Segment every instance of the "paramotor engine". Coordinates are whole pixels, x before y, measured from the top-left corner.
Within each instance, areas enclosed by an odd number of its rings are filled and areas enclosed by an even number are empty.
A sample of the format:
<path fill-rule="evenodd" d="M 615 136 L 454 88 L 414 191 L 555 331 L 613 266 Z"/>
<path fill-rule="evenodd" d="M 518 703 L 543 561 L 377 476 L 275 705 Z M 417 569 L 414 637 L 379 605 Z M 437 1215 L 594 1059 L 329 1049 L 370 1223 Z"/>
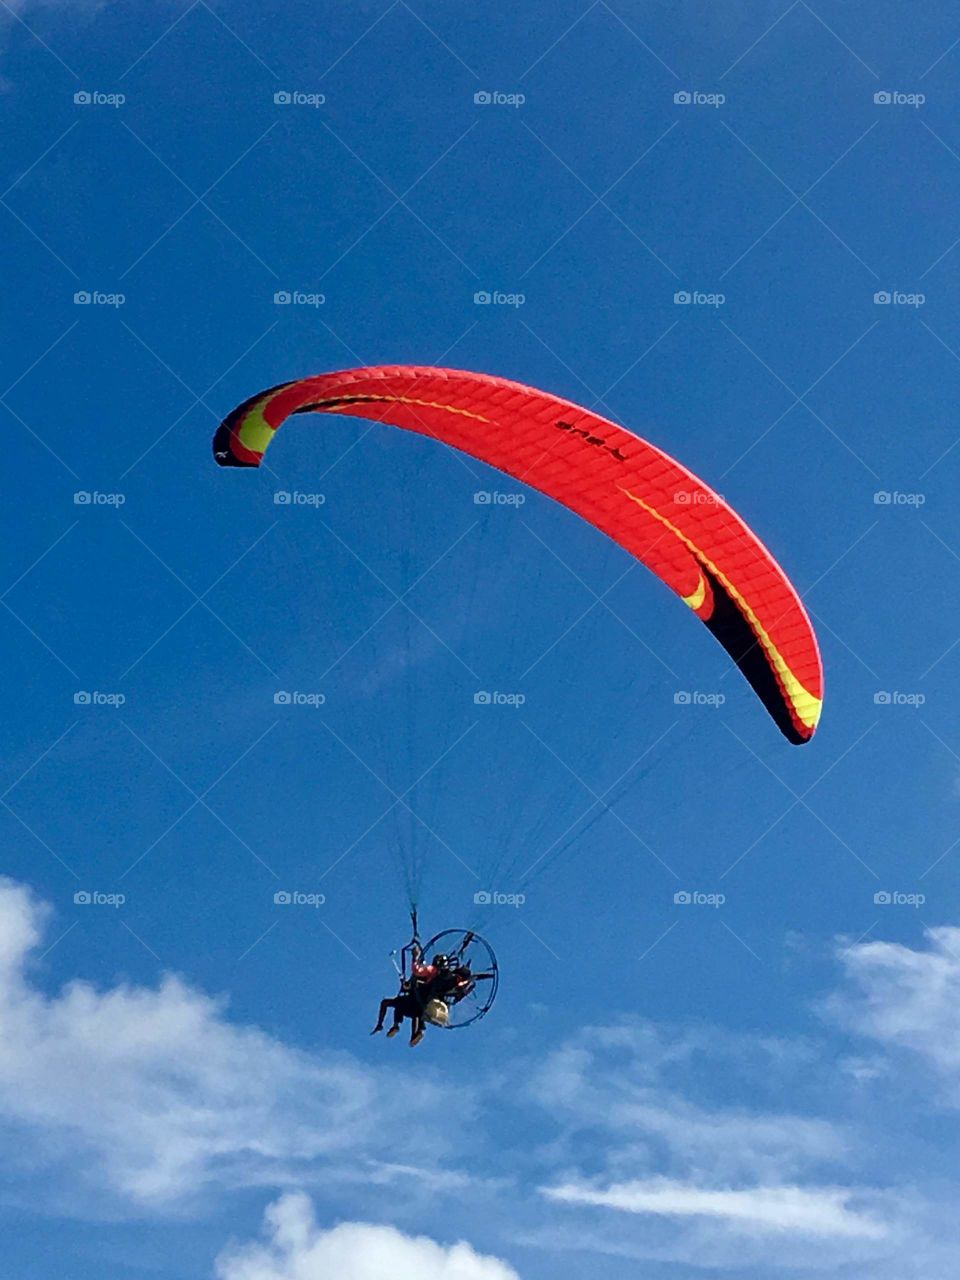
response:
<path fill-rule="evenodd" d="M 439 952 L 447 958 L 451 981 L 448 990 L 437 993 L 434 987 L 414 988 L 426 1018 L 432 1025 L 446 1029 L 458 1029 L 472 1024 L 483 1018 L 493 1005 L 499 988 L 499 970 L 495 954 L 490 944 L 476 932 L 468 930 L 448 929 L 434 936 L 423 947 L 424 955 L 428 958 Z M 436 1008 L 437 1003 L 443 1006 L 443 1011 Z"/>

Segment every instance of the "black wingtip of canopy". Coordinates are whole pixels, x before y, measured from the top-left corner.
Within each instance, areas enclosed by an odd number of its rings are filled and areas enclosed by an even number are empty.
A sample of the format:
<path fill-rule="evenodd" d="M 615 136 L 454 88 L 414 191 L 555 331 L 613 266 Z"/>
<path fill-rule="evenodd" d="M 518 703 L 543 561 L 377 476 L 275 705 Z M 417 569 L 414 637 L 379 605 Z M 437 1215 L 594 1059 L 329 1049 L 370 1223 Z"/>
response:
<path fill-rule="evenodd" d="M 288 381 L 255 394 L 236 407 L 220 424 L 215 433 L 212 443 L 213 456 L 218 465 L 225 467 L 254 468 L 260 466 L 260 458 L 255 461 L 237 456 L 234 448 L 235 430 L 255 405 L 279 391 L 292 384 Z"/>
<path fill-rule="evenodd" d="M 213 456 L 218 465 L 225 467 L 242 467 L 254 465 L 242 461 L 235 456 L 232 445 L 232 421 L 234 414 L 228 419 L 221 423 L 214 436 L 212 443 Z"/>
<path fill-rule="evenodd" d="M 712 617 L 704 623 L 732 658 L 786 739 L 794 745 L 804 745 L 810 738 L 800 733 L 793 720 L 790 708 L 766 653 L 744 614 L 720 581 L 704 567 L 703 572 L 708 579 L 714 595 L 715 606 Z"/>

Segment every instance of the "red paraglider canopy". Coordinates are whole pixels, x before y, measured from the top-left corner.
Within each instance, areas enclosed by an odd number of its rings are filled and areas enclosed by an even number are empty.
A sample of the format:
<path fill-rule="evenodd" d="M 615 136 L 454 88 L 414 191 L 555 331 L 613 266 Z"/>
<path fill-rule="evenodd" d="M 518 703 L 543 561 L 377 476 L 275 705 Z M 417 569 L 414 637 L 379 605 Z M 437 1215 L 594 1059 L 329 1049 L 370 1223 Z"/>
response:
<path fill-rule="evenodd" d="M 813 627 L 795 589 L 772 555 L 726 501 L 672 457 L 624 428 L 573 403 L 513 381 L 469 371 L 415 366 L 382 366 L 334 372 L 286 383 L 254 396 L 228 415 L 213 439 L 216 460 L 223 466 L 258 467 L 276 431 L 291 414 L 314 411 L 363 417 L 432 437 L 499 469 L 569 507 L 637 557 L 681 597 L 726 648 L 785 736 L 794 744 L 809 741 L 816 729 L 822 705 L 822 665 Z"/>

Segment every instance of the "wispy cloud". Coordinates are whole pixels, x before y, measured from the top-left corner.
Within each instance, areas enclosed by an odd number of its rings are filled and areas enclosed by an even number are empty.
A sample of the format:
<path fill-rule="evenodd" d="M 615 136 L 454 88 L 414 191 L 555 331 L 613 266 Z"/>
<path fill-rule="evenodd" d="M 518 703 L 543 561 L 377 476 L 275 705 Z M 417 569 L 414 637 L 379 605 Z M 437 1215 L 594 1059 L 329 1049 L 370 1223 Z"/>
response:
<path fill-rule="evenodd" d="M 668 1179 L 652 1179 L 610 1185 L 602 1189 L 573 1184 L 542 1188 L 542 1195 L 562 1203 L 605 1207 L 628 1213 L 656 1215 L 675 1218 L 693 1217 L 714 1219 L 732 1228 L 750 1233 L 756 1232 L 797 1233 L 814 1237 L 835 1237 L 879 1239 L 887 1234 L 885 1226 L 874 1218 L 851 1207 L 855 1192 L 841 1188 L 822 1188 L 814 1190 L 791 1186 L 755 1187 L 740 1189 L 726 1189 L 697 1186 Z"/>
<path fill-rule="evenodd" d="M 925 947 L 917 948 L 881 941 L 870 941 L 840 950 L 840 961 L 848 980 L 848 987 L 825 1002 L 826 1010 L 845 1027 L 891 1048 L 907 1050 L 939 1074 L 954 1105 L 960 1105 L 960 1084 L 956 1083 L 960 1060 L 960 928 L 941 927 L 927 930 Z"/>
<path fill-rule="evenodd" d="M 541 1148 L 537 1182 L 557 1251 L 589 1249 L 616 1257 L 681 1264 L 700 1270 L 752 1267 L 785 1270 L 808 1266 L 811 1246 L 816 1244 L 818 1268 L 825 1273 L 867 1265 L 879 1276 L 887 1257 L 900 1257 L 904 1239 L 919 1251 L 922 1235 L 914 1229 L 918 1213 L 913 1187 L 890 1185 L 895 1174 L 874 1157 L 868 1136 L 842 1119 L 846 1091 L 864 1087 L 849 1074 L 838 1075 L 835 1057 L 811 1044 L 732 1035 L 716 1027 L 672 1028 L 625 1022 L 615 1027 L 592 1027 L 553 1052 L 530 1077 L 528 1093 L 553 1120 L 553 1138 Z M 535 1232 L 537 1246 L 548 1247 L 549 1231 Z M 786 1098 L 797 1110 L 776 1108 Z M 813 1114 L 801 1113 L 803 1099 Z"/>
<path fill-rule="evenodd" d="M 815 1168 L 844 1162 L 852 1142 L 842 1123 L 812 1115 L 796 1114 L 775 1104 L 798 1093 L 784 1086 L 818 1070 L 807 1046 L 734 1037 L 717 1029 L 659 1028 L 638 1022 L 614 1027 L 586 1029 L 581 1037 L 551 1053 L 532 1075 L 531 1096 L 550 1109 L 559 1130 L 557 1146 L 574 1162 L 590 1151 L 603 1150 L 611 1177 L 656 1173 L 685 1177 L 691 1169 L 707 1172 L 717 1185 L 795 1180 Z M 734 1100 L 742 1087 L 752 1094 L 752 1105 L 738 1105 Z M 720 1088 L 704 1089 L 704 1063 Z"/>

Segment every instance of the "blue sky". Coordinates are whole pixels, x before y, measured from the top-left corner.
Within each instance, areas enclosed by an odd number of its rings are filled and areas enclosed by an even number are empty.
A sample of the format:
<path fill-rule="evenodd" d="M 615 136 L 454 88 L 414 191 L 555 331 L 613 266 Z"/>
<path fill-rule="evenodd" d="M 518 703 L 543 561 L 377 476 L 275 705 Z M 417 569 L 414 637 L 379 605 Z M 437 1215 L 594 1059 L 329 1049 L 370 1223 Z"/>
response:
<path fill-rule="evenodd" d="M 0 1110 L 4 1246 L 18 1275 L 304 1280 L 423 1273 L 465 1280 L 621 1275 L 910 1277 L 955 1275 L 960 956 L 960 893 L 956 887 L 958 482 L 958 31 L 947 4 L 575 3 L 315 3 L 13 4 L 2 16 L 5 486 L 0 625 L 6 657 L 0 906 Z M 786 566 L 814 617 L 826 661 L 826 711 L 813 745 L 788 747 L 719 648 L 657 580 L 571 514 L 472 461 L 364 421 L 304 418 L 288 424 L 259 474 L 219 471 L 208 446 L 219 418 L 258 388 L 327 369 L 394 362 L 453 365 L 507 375 L 597 408 L 674 453 L 732 502 Z M 484 1024 L 410 1049 L 366 1036 L 408 923 L 399 865 L 419 867 L 425 929 L 478 920 L 500 955 L 503 990 Z M 476 706 L 478 689 L 522 696 L 522 704 Z M 477 891 L 524 897 L 521 905 L 474 906 Z M 275 905 L 275 893 L 297 891 L 324 905 Z"/>

